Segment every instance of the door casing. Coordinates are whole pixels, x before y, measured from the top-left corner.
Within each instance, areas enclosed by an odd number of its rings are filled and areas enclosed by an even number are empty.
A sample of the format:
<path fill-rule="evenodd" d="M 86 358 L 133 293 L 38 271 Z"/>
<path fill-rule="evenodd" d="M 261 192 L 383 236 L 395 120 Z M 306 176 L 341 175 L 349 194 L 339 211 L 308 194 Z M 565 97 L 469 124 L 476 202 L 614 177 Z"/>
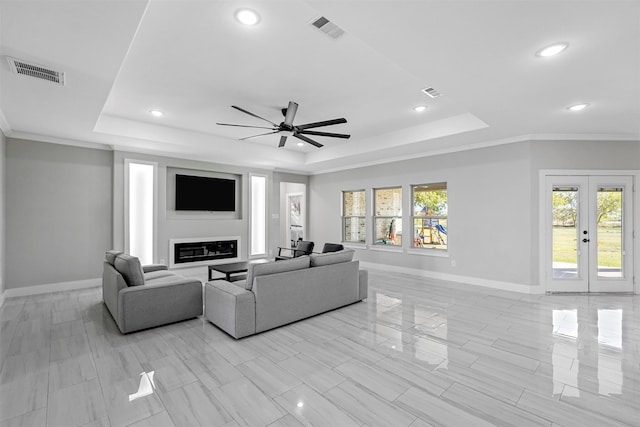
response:
<path fill-rule="evenodd" d="M 567 177 L 576 176 L 591 176 L 595 177 L 604 176 L 610 176 L 631 177 L 632 189 L 632 207 L 631 224 L 626 225 L 633 228 L 633 237 L 630 243 L 633 253 L 630 259 L 632 264 L 630 273 L 633 281 L 631 292 L 640 293 L 640 287 L 637 280 L 635 270 L 640 264 L 640 255 L 638 249 L 638 240 L 636 237 L 636 224 L 640 224 L 640 218 L 638 206 L 640 206 L 639 194 L 635 190 L 636 184 L 640 175 L 640 171 L 630 170 L 540 170 L 539 175 L 539 213 L 538 217 L 539 221 L 539 263 L 539 282 L 545 292 L 555 292 L 547 289 L 547 247 L 550 243 L 546 227 L 547 225 L 547 201 L 548 193 L 546 183 L 549 176 L 563 176 Z"/>

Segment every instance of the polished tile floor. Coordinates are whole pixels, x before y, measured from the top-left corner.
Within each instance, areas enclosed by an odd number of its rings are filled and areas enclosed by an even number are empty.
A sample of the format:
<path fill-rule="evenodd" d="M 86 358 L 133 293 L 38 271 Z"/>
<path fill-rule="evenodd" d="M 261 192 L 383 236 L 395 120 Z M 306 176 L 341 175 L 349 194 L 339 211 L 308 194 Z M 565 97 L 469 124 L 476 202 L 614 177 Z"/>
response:
<path fill-rule="evenodd" d="M 492 425 L 595 426 L 640 425 L 640 296 L 532 296 L 371 271 L 368 300 L 262 334 L 235 341 L 202 318 L 122 336 L 101 301 L 99 288 L 6 300 L 0 311 L 0 426 L 292 426 L 305 425 L 348 426 L 475 426 Z"/>

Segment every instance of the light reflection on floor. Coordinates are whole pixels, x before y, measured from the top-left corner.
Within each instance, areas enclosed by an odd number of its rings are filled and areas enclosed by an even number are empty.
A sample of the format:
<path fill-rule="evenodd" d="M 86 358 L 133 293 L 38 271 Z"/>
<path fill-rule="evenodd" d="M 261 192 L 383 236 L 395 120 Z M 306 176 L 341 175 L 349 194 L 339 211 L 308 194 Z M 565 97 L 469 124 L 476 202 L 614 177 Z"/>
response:
<path fill-rule="evenodd" d="M 580 397 L 578 385 L 581 359 L 586 359 L 592 362 L 594 357 L 596 358 L 598 393 L 603 396 L 618 395 L 622 393 L 623 382 L 622 363 L 623 354 L 622 349 L 622 327 L 623 309 L 588 309 L 579 308 L 567 309 L 553 309 L 552 314 L 553 334 L 556 338 L 553 347 L 552 357 L 554 386 L 553 391 L 554 395 L 561 394 L 565 396 Z M 579 318 L 584 319 L 587 325 L 591 324 L 590 320 L 593 315 L 597 316 L 596 324 L 597 333 L 593 334 L 588 328 L 580 328 Z"/>
<path fill-rule="evenodd" d="M 156 386 L 154 380 L 154 370 L 149 372 L 142 372 L 140 375 L 140 381 L 138 389 L 136 393 L 129 395 L 129 402 L 133 401 L 137 399 L 151 395 L 154 391 Z"/>

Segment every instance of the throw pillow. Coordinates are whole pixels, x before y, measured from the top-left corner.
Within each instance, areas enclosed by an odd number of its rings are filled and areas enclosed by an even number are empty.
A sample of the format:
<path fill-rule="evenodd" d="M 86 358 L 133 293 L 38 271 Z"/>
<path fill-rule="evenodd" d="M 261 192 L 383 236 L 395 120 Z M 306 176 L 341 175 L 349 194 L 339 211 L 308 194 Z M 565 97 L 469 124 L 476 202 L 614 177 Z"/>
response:
<path fill-rule="evenodd" d="M 116 250 L 108 250 L 110 251 L 106 251 L 105 258 L 106 256 L 106 260 L 109 264 L 114 265 L 114 262 L 116 258 L 118 255 L 123 253 L 122 251 Z"/>
<path fill-rule="evenodd" d="M 310 259 L 311 267 L 322 266 L 352 261 L 355 251 L 352 249 L 345 249 L 341 251 L 319 254 L 311 254 Z"/>
<path fill-rule="evenodd" d="M 127 254 L 120 254 L 115 258 L 114 266 L 119 273 L 123 276 L 128 286 L 137 286 L 144 285 L 144 274 L 139 259 Z"/>
<path fill-rule="evenodd" d="M 270 262 L 261 264 L 249 264 L 247 272 L 247 276 L 245 286 L 245 290 L 251 290 L 253 286 L 253 280 L 255 277 L 279 273 L 304 269 L 310 267 L 310 260 L 309 256 L 305 255 L 300 257 L 294 258 L 287 260 Z"/>

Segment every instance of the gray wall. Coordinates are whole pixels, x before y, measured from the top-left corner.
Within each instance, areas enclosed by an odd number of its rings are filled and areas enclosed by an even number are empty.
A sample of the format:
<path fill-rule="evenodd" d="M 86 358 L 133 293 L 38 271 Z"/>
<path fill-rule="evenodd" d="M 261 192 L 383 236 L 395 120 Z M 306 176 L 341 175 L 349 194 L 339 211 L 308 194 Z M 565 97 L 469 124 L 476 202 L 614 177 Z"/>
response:
<path fill-rule="evenodd" d="M 538 175 L 540 169 L 638 169 L 640 155 L 638 142 L 532 141 L 409 160 L 314 176 L 310 177 L 310 239 L 316 241 L 339 241 L 341 237 L 341 190 L 367 189 L 368 207 L 367 215 L 370 222 L 372 189 L 378 187 L 403 186 L 403 210 L 404 250 L 399 252 L 377 251 L 363 248 L 358 251 L 359 260 L 375 263 L 530 286 L 538 286 Z M 443 181 L 448 183 L 449 211 L 448 221 L 449 237 L 449 257 L 436 257 L 412 254 L 407 250 L 411 244 L 410 197 L 410 185 Z M 372 232 L 368 229 L 368 244 L 372 239 Z"/>
<path fill-rule="evenodd" d="M 247 253 L 247 177 L 250 172 L 266 174 L 269 180 L 268 247 L 272 257 L 280 241 L 280 182 L 295 182 L 307 185 L 307 205 L 308 237 L 320 247 L 325 242 L 335 242 L 341 239 L 340 218 L 341 190 L 366 189 L 370 200 L 372 188 L 397 185 L 403 185 L 405 245 L 410 245 L 406 235 L 411 228 L 409 213 L 411 184 L 447 181 L 449 190 L 449 258 L 416 255 L 403 251 L 399 253 L 359 250 L 358 257 L 363 261 L 533 286 L 538 285 L 538 175 L 540 169 L 576 169 L 637 170 L 640 163 L 640 146 L 639 142 L 534 141 L 423 158 L 313 176 L 255 170 L 239 167 L 137 154 L 89 149 L 7 138 L 0 140 L 0 223 L 6 224 L 0 248 L 0 290 L 52 283 L 100 278 L 104 249 L 124 247 L 124 158 L 132 158 L 159 162 L 159 212 L 157 260 L 168 260 L 168 239 L 174 237 L 240 235 L 243 240 L 243 258 Z M 242 215 L 241 219 L 216 219 L 209 217 L 180 219 L 167 213 L 167 167 L 215 171 L 243 176 Z"/>
<path fill-rule="evenodd" d="M 2 295 L 5 289 L 5 235 L 6 231 L 5 222 L 5 175 L 6 139 L 4 134 L 0 129 L 0 300 L 2 300 Z"/>
<path fill-rule="evenodd" d="M 6 145 L 6 262 L 5 284 L 7 289 L 96 278 L 101 276 L 104 251 L 111 247 L 112 233 L 112 152 L 99 150 L 8 138 Z"/>

